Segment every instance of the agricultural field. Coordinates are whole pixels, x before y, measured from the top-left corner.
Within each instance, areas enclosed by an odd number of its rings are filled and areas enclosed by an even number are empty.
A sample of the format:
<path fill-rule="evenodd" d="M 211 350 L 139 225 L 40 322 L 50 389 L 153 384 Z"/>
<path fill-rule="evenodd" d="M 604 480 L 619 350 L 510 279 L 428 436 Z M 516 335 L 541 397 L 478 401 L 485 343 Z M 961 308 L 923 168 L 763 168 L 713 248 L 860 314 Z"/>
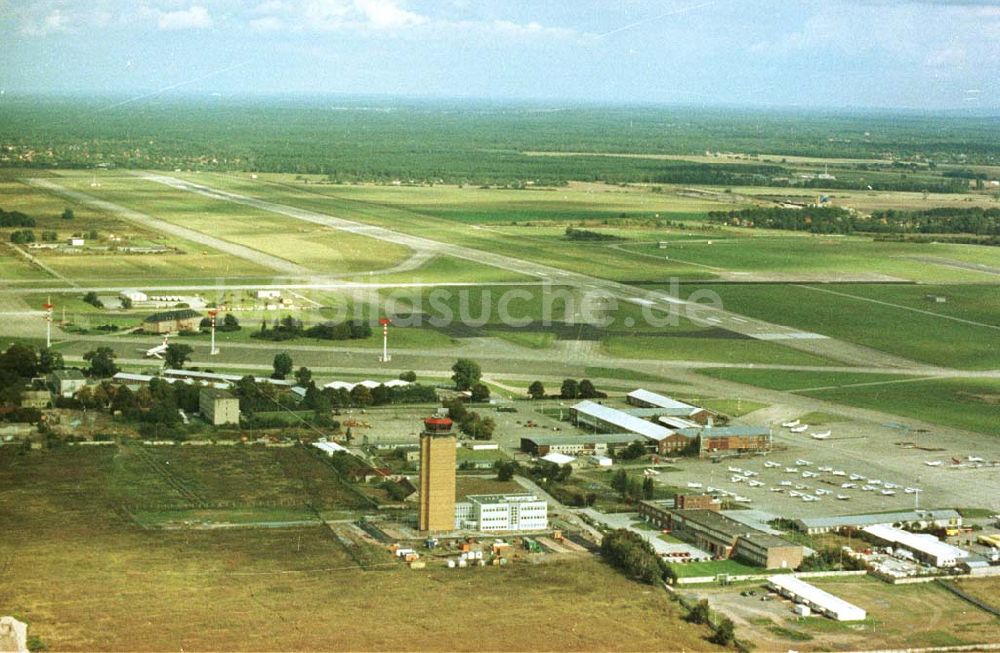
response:
<path fill-rule="evenodd" d="M 144 531 L 111 510 L 108 478 L 116 473 L 115 447 L 68 448 L 19 454 L 11 446 L 0 448 L 0 483 L 10 519 L 0 546 L 0 558 L 9 562 L 0 595 L 6 610 L 29 623 L 32 634 L 53 650 L 162 650 L 174 648 L 209 650 L 331 650 L 439 649 L 490 650 L 501 639 L 520 649 L 536 647 L 539 641 L 547 641 L 546 650 L 661 650 L 664 645 L 711 651 L 703 630 L 680 621 L 679 608 L 661 591 L 636 585 L 594 559 L 539 565 L 513 565 L 460 574 L 443 569 L 412 572 L 378 549 L 362 553 L 342 544 L 326 526 L 275 529 Z M 445 640 L 435 612 L 413 609 L 400 616 L 398 605 L 418 606 L 433 601 L 438 611 L 455 614 L 467 607 L 469 595 L 493 616 L 476 629 L 450 629 Z M 549 633 L 565 630 L 557 639 L 545 640 Z M 253 480 L 247 475 L 243 487 L 252 491 Z M 391 604 L 380 599 L 388 594 L 396 598 Z"/>

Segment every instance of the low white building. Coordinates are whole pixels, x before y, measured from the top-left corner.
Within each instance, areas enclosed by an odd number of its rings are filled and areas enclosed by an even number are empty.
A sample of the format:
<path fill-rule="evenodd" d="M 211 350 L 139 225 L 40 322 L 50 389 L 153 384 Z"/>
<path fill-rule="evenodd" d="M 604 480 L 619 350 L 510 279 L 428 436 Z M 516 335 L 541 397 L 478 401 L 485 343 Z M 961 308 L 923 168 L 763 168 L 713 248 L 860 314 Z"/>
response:
<path fill-rule="evenodd" d="M 265 290 L 257 290 L 255 294 L 257 299 L 276 299 L 281 297 L 281 291 L 276 289 L 267 289 Z"/>
<path fill-rule="evenodd" d="M 953 567 L 957 565 L 959 560 L 968 557 L 969 552 L 944 542 L 931 534 L 917 534 L 890 526 L 882 525 L 872 525 L 862 530 L 879 540 L 898 548 L 900 547 L 910 552 L 920 561 L 940 568 Z"/>
<path fill-rule="evenodd" d="M 132 289 L 121 290 L 119 294 L 120 298 L 126 299 L 132 302 L 146 302 L 149 298 L 147 294 L 138 290 Z"/>
<path fill-rule="evenodd" d="M 574 463 L 577 459 L 572 456 L 560 453 L 553 452 L 541 457 L 541 460 L 561 466 Z"/>
<path fill-rule="evenodd" d="M 520 494 L 490 495 L 468 495 L 465 501 L 455 503 L 455 528 L 477 530 L 482 532 L 525 531 L 544 530 L 548 528 L 547 511 L 547 502 L 531 494 Z"/>
<path fill-rule="evenodd" d="M 344 447 L 335 442 L 314 442 L 312 445 L 325 453 L 329 456 L 333 456 L 335 453 L 348 452 L 348 450 Z"/>
<path fill-rule="evenodd" d="M 829 617 L 838 621 L 853 621 L 864 620 L 867 616 L 865 610 L 823 590 L 790 574 L 780 574 L 768 577 L 768 585 L 781 595 L 791 599 L 800 605 L 804 605 L 812 611 Z"/>

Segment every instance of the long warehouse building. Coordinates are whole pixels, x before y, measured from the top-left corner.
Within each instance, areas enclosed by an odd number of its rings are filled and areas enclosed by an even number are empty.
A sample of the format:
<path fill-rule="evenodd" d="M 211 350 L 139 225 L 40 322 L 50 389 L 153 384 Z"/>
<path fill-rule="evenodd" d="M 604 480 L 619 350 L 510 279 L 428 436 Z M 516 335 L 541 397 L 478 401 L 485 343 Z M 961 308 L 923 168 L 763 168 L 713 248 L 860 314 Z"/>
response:
<path fill-rule="evenodd" d="M 884 525 L 872 525 L 862 530 L 879 540 L 897 547 L 901 547 L 911 552 L 919 560 L 940 568 L 957 566 L 959 559 L 968 557 L 968 552 L 940 540 L 933 535 L 912 533 L 904 530 Z"/>
<path fill-rule="evenodd" d="M 802 580 L 790 574 L 782 574 L 769 577 L 768 582 L 773 589 L 784 596 L 807 606 L 813 611 L 827 616 L 838 621 L 855 621 L 864 620 L 867 615 L 865 610 Z"/>

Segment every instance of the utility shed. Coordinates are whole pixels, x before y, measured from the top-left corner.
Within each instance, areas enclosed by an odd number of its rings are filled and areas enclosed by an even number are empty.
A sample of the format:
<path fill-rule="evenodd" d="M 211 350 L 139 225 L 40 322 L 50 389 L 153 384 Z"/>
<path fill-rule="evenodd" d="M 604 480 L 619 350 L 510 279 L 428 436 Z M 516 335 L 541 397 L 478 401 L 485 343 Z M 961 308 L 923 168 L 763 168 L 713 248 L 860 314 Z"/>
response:
<path fill-rule="evenodd" d="M 867 616 L 865 610 L 854 605 L 790 574 L 773 575 L 768 578 L 768 583 L 774 590 L 798 603 L 806 605 L 813 611 L 824 615 L 838 621 L 855 621 L 864 620 Z"/>

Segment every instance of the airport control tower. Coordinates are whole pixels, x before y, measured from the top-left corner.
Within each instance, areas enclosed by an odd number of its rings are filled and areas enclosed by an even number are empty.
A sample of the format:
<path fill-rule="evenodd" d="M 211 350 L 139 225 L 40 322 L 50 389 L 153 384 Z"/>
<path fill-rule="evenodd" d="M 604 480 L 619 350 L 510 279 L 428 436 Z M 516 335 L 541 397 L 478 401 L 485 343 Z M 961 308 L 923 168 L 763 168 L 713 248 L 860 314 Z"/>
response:
<path fill-rule="evenodd" d="M 424 532 L 447 531 L 454 531 L 455 517 L 456 470 L 456 438 L 452 431 L 452 420 L 446 417 L 432 417 L 424 420 L 424 429 L 420 437 L 420 483 L 419 530 Z"/>

